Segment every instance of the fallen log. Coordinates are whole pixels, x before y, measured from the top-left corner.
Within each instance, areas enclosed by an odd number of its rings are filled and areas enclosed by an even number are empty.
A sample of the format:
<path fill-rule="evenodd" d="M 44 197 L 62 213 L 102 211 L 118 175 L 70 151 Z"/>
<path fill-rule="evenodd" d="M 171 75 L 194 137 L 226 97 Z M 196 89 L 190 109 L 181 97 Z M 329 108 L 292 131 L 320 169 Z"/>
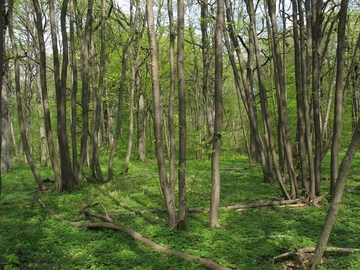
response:
<path fill-rule="evenodd" d="M 304 247 L 306 248 L 302 248 L 295 250 L 297 251 L 292 251 L 281 254 L 273 258 L 273 261 L 277 260 L 277 259 L 289 257 L 294 256 L 298 256 L 307 253 L 312 253 L 315 251 L 315 247 Z M 359 252 L 360 250 L 360 249 L 352 248 L 331 247 L 330 247 L 325 248 L 325 252 L 331 252 L 346 253 L 350 253 Z"/>
<path fill-rule="evenodd" d="M 306 248 L 302 248 L 295 250 L 297 251 L 289 251 L 274 257 L 273 259 L 273 263 L 278 259 L 286 258 L 291 257 L 293 258 L 291 264 L 292 266 L 296 265 L 297 268 L 302 269 L 307 269 L 308 264 L 313 252 L 315 251 L 315 247 L 304 247 Z M 360 249 L 350 248 L 331 247 L 327 247 L 324 252 L 329 252 L 348 253 L 352 253 L 360 251 Z"/>
<path fill-rule="evenodd" d="M 88 229 L 101 228 L 105 228 L 128 233 L 132 237 L 147 246 L 157 251 L 163 252 L 168 255 L 175 255 L 183 259 L 197 262 L 203 265 L 207 268 L 213 270 L 230 270 L 230 268 L 221 265 L 211 260 L 185 253 L 163 247 L 156 243 L 150 239 L 143 236 L 139 233 L 125 226 L 119 225 L 112 223 L 104 221 L 98 222 L 87 221 L 83 222 L 75 222 L 67 220 L 63 218 L 57 214 L 53 210 L 49 208 L 39 199 L 37 201 L 41 207 L 45 209 L 50 213 L 54 215 L 58 219 L 65 221 L 72 226 L 90 228 Z M 86 211 L 87 216 L 95 217 L 99 218 L 99 214 L 93 213 L 85 209 L 80 212 Z M 104 215 L 101 215 L 101 218 L 108 216 L 108 212 Z"/>
<path fill-rule="evenodd" d="M 266 202 L 254 203 L 242 205 L 233 205 L 221 207 L 218 209 L 224 211 L 229 210 L 237 210 L 239 211 L 254 208 L 268 207 L 282 205 L 293 205 L 300 204 L 298 205 L 303 206 L 306 204 L 301 203 L 301 199 L 295 199 L 291 200 L 287 200 L 271 201 Z M 142 210 L 123 212 L 116 212 L 108 213 L 112 216 L 121 215 L 134 215 L 138 214 L 157 213 L 161 213 L 167 211 L 164 209 L 149 209 L 147 210 Z M 192 213 L 210 211 L 210 208 L 204 207 L 199 207 L 197 208 L 187 208 L 187 212 Z"/>

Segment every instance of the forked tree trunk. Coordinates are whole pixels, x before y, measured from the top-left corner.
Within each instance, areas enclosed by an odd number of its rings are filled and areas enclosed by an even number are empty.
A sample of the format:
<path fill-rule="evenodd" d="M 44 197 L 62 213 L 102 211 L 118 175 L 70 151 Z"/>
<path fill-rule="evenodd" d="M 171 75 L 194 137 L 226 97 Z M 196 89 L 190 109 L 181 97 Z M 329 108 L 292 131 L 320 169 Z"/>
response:
<path fill-rule="evenodd" d="M 45 39 L 44 41 L 43 23 L 42 12 L 38 0 L 33 0 L 33 4 L 35 9 L 36 17 L 36 23 L 38 39 L 39 43 L 40 63 L 40 71 L 41 85 L 42 95 L 44 110 L 44 118 L 45 124 L 46 136 L 50 158 L 55 178 L 55 185 L 60 187 L 62 182 L 60 170 L 57 159 L 53 136 L 51 123 L 50 108 L 48 97 L 47 84 L 46 59 Z"/>
<path fill-rule="evenodd" d="M 152 86 L 153 90 L 154 114 L 154 124 L 155 146 L 155 151 L 157 159 L 159 178 L 165 204 L 167 210 L 169 226 L 174 228 L 177 224 L 176 219 L 176 215 L 174 197 L 172 192 L 170 183 L 168 182 L 165 164 L 163 145 L 162 131 L 161 108 L 160 88 L 159 81 L 158 67 L 157 48 L 155 32 L 154 19 L 153 5 L 154 5 L 152 0 L 147 0 L 147 12 L 148 34 L 150 47 L 151 61 Z"/>
<path fill-rule="evenodd" d="M 66 113 L 67 103 L 66 99 L 67 85 L 68 49 L 68 43 L 66 19 L 67 14 L 68 0 L 63 1 L 61 9 L 60 23 L 61 25 L 61 36 L 63 47 L 61 70 L 61 77 L 60 74 L 60 62 L 58 57 L 57 36 L 57 32 L 55 20 L 55 5 L 53 0 L 49 1 L 50 11 L 50 17 L 51 33 L 53 52 L 53 60 L 57 107 L 57 133 L 59 146 L 60 162 L 61 167 L 62 181 L 60 185 L 55 185 L 57 191 L 68 191 L 70 192 L 74 190 L 76 183 L 72 169 L 67 133 L 67 115 Z"/>

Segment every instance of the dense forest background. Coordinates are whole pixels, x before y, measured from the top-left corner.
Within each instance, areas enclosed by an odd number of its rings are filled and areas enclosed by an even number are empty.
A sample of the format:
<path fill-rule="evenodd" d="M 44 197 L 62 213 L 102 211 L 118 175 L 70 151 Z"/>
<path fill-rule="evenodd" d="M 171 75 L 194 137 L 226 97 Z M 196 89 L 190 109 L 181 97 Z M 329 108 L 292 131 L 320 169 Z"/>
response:
<path fill-rule="evenodd" d="M 242 1 L 223 0 L 173 1 L 132 0 L 128 2 L 67 0 L 63 1 L 2 1 L 1 98 L 1 173 L 10 172 L 12 163 L 28 164 L 39 190 L 47 191 L 44 179 L 38 168 L 51 166 L 52 172 L 49 179 L 54 181 L 54 192 L 71 192 L 87 184 L 117 181 L 116 176 L 130 173 L 132 161 L 148 162 L 156 159 L 161 191 L 166 208 L 169 227 L 187 230 L 186 175 L 187 162 L 210 161 L 211 179 L 210 228 L 219 227 L 220 175 L 221 156 L 228 154 L 247 156 L 248 162 L 260 164 L 264 183 L 277 183 L 283 200 L 303 198 L 310 203 L 321 196 L 321 186 L 324 180 L 331 181 L 327 193 L 332 199 L 333 215 L 329 214 L 323 240 L 317 247 L 324 249 L 338 208 L 351 162 L 359 146 L 359 137 L 360 31 L 360 7 L 357 1 L 288 0 Z M 323 250 L 314 256 L 310 264 L 314 267 L 320 262 Z"/>

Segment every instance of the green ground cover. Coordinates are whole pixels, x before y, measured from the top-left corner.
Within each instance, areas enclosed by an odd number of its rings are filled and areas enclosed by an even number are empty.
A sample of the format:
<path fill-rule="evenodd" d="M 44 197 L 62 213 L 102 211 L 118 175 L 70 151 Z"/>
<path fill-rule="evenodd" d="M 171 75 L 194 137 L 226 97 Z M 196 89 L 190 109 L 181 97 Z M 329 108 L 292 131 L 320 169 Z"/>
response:
<path fill-rule="evenodd" d="M 41 199 L 46 205 L 64 218 L 74 221 L 81 220 L 77 212 L 90 204 L 102 203 L 109 212 L 118 212 L 164 208 L 158 181 L 155 161 L 146 164 L 132 163 L 128 176 L 116 175 L 114 184 L 90 184 L 70 194 L 38 193 L 31 193 L 36 187 L 27 166 L 14 166 L 9 174 L 3 176 L 3 193 L 0 199 L 0 268 L 11 269 L 178 269 L 205 269 L 197 263 L 186 261 L 154 251 L 135 240 L 125 233 L 102 229 L 92 230 L 74 227 L 63 221 L 59 220 L 39 206 L 36 199 Z M 278 260 L 273 264 L 273 257 L 285 252 L 308 246 L 314 246 L 323 224 L 328 206 L 327 200 L 322 200 L 320 207 L 269 207 L 239 211 L 220 211 L 221 228 L 212 231 L 208 229 L 209 212 L 189 213 L 189 229 L 183 233 L 168 228 L 165 213 L 151 213 L 139 215 L 114 215 L 116 223 L 132 228 L 157 243 L 166 247 L 213 260 L 232 269 L 274 269 L 284 269 L 284 260 Z M 277 184 L 262 183 L 261 171 L 258 165 L 249 165 L 245 157 L 229 157 L 222 160 L 222 173 L 221 206 L 256 202 L 279 199 L 280 194 Z M 360 238 L 360 190 L 354 190 L 345 194 L 343 203 L 331 237 L 329 245 L 340 247 L 359 248 Z M 202 162 L 188 161 L 187 171 L 188 207 L 208 207 L 210 199 L 210 162 Z M 360 269 L 360 252 L 348 255 L 327 253 L 324 263 L 319 269 Z M 360 168 L 355 164 L 347 184 L 347 189 L 360 184 Z M 41 169 L 43 178 L 51 176 L 49 169 Z M 326 195 L 329 183 L 325 180 L 322 185 Z M 101 207 L 97 206 L 98 213 L 102 211 Z"/>

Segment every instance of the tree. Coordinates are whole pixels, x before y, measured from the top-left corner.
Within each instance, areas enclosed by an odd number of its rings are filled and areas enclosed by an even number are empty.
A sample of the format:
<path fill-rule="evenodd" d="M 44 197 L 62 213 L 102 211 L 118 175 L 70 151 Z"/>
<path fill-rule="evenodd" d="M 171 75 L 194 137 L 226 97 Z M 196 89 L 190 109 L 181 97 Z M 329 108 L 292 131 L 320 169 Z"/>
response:
<path fill-rule="evenodd" d="M 223 69 L 222 47 L 224 20 L 224 0 L 218 0 L 217 3 L 216 29 L 215 36 L 215 113 L 214 132 L 212 140 L 213 147 L 213 151 L 211 157 L 212 185 L 211 195 L 210 212 L 210 228 L 215 228 L 220 226 L 218 214 L 219 209 L 220 197 L 220 159 L 221 143 L 222 135 L 221 135 L 223 116 L 222 91 Z"/>
<path fill-rule="evenodd" d="M 154 124 L 155 146 L 155 150 L 157 161 L 160 184 L 164 199 L 166 208 L 167 210 L 169 226 L 172 227 L 176 227 L 176 215 L 175 206 L 174 195 L 171 190 L 171 186 L 168 181 L 165 164 L 163 145 L 162 130 L 161 108 L 160 89 L 158 69 L 157 47 L 154 22 L 153 1 L 151 0 L 147 0 L 147 12 L 148 34 L 150 48 L 151 62 L 152 88 L 153 88 Z"/>
<path fill-rule="evenodd" d="M 1 88 L 3 84 L 3 80 L 4 60 L 4 42 L 5 22 L 5 0 L 1 0 L 0 3 L 0 52 L 0 84 Z M 2 156 L 2 146 L 1 148 L 2 142 L 2 135 L 1 137 L 3 130 L 2 125 L 0 125 L 0 156 Z M 0 173 L 0 194 L 1 196 L 2 188 L 2 180 L 1 171 Z M 0 108 L 2 108 L 2 95 L 0 95 Z"/>
<path fill-rule="evenodd" d="M 33 0 L 33 4 L 35 9 L 36 17 L 36 25 L 38 38 L 40 59 L 40 74 L 42 94 L 44 115 L 45 126 L 46 132 L 46 136 L 52 167 L 55 177 L 55 185 L 60 188 L 62 184 L 61 174 L 57 159 L 56 154 L 54 143 L 51 123 L 50 108 L 48 96 L 47 85 L 46 59 L 46 53 L 44 35 L 43 20 L 41 8 L 39 4 L 38 0 Z"/>
<path fill-rule="evenodd" d="M 23 149 L 25 153 L 28 163 L 40 190 L 45 190 L 46 188 L 44 185 L 32 156 L 29 145 L 26 135 L 21 98 L 20 87 L 21 89 L 20 82 L 20 61 L 18 53 L 17 45 L 15 39 L 13 23 L 13 1 L 11 0 L 9 3 L 9 33 L 13 50 L 14 60 L 15 80 L 15 84 L 17 104 L 17 111 L 21 137 L 22 141 Z"/>
<path fill-rule="evenodd" d="M 66 112 L 67 104 L 66 98 L 67 84 L 68 52 L 68 42 L 66 17 L 67 15 L 68 0 L 63 1 L 61 11 L 60 24 L 61 22 L 61 34 L 63 51 L 62 55 L 61 76 L 60 73 L 60 64 L 58 56 L 57 35 L 55 19 L 55 9 L 54 0 L 49 0 L 50 12 L 51 35 L 53 52 L 53 60 L 55 84 L 57 111 L 57 132 L 59 147 L 60 160 L 62 180 L 61 183 L 56 183 L 56 191 L 73 191 L 77 182 L 73 173 L 68 142 L 67 131 L 67 116 Z"/>
<path fill-rule="evenodd" d="M 179 197 L 178 228 L 185 231 L 187 227 L 186 190 L 186 142 L 187 138 L 186 133 L 187 133 L 186 120 L 186 99 L 185 84 L 184 63 L 185 59 L 184 52 L 184 0 L 178 0 L 178 24 L 177 32 L 178 36 L 177 49 L 177 63 L 178 85 L 179 107 L 179 160 L 178 175 Z"/>

